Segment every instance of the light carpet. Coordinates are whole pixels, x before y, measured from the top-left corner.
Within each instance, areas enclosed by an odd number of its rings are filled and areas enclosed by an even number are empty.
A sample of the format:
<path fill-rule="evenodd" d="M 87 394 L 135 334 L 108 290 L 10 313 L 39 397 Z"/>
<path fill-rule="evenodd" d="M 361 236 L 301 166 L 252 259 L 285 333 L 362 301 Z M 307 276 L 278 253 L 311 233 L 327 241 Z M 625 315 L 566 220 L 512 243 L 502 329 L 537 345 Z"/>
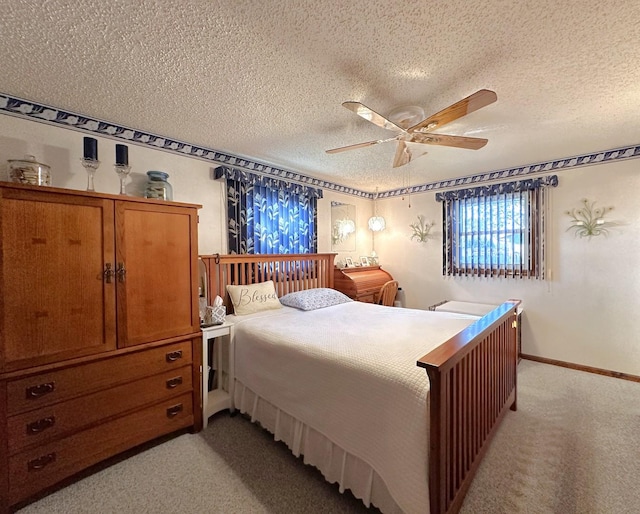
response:
<path fill-rule="evenodd" d="M 492 513 L 624 514 L 640 512 L 640 384 L 530 361 L 521 361 L 518 370 L 518 411 L 507 414 L 482 463 L 462 507 L 462 514 Z M 199 434 L 184 434 L 104 469 L 21 509 L 19 514 L 130 513 L 172 514 L 177 513 L 374 513 L 348 493 L 340 495 L 337 485 L 326 483 L 319 472 L 293 456 L 283 444 L 274 442 L 271 435 L 243 417 L 219 413 L 211 419 L 208 427 Z"/>

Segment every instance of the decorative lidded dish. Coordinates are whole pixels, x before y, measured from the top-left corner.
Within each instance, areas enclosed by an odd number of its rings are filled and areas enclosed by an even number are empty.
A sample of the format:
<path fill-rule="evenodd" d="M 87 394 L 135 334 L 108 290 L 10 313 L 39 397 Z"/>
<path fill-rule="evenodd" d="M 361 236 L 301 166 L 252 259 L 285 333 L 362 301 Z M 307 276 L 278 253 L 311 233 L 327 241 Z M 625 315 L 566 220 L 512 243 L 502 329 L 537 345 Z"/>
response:
<path fill-rule="evenodd" d="M 26 155 L 24 159 L 12 159 L 8 160 L 9 168 L 9 181 L 16 183 L 51 186 L 51 179 L 50 166 L 36 161 L 35 157 L 31 155 Z"/>

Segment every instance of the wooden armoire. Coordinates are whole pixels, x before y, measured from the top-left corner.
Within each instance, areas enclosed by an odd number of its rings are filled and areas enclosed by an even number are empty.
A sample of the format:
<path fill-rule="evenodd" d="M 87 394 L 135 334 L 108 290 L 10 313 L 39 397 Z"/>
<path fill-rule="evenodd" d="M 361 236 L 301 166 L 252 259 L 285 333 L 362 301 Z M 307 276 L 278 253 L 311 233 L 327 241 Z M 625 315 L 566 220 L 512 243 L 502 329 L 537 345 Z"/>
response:
<path fill-rule="evenodd" d="M 201 337 L 198 312 L 197 205 L 45 187 L 0 182 L 0 512 L 5 512 L 73 475 L 112 456 L 163 435 L 189 427 L 201 429 L 200 395 Z"/>

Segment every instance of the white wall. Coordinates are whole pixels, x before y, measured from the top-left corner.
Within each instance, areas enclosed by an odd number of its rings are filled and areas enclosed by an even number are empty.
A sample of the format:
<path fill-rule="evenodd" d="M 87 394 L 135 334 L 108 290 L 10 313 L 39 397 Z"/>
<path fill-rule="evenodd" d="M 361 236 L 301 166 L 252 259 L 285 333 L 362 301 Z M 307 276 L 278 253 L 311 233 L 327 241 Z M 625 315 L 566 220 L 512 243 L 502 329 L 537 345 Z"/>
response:
<path fill-rule="evenodd" d="M 387 229 L 374 237 L 366 225 L 374 209 L 371 201 L 326 190 L 318 205 L 318 252 L 331 252 L 331 200 L 355 204 L 357 216 L 356 251 L 337 255 L 339 259 L 369 255 L 374 246 L 383 267 L 399 280 L 409 307 L 424 308 L 443 299 L 450 299 L 498 303 L 509 298 L 520 298 L 524 303 L 523 353 L 627 373 L 640 375 L 640 337 L 636 335 L 635 317 L 640 298 L 640 275 L 635 264 L 640 251 L 640 210 L 636 198 L 640 185 L 639 160 L 629 160 L 559 172 L 560 186 L 551 190 L 550 228 L 548 243 L 551 280 L 455 278 L 442 277 L 442 256 L 441 205 L 435 201 L 433 193 L 410 196 L 412 200 L 396 198 L 378 201 L 378 212 L 387 219 Z M 127 188 L 131 194 L 140 195 L 149 169 L 169 172 L 176 201 L 200 204 L 199 254 L 226 253 L 222 183 L 211 179 L 213 163 L 129 144 L 129 153 L 133 181 Z M 52 166 L 53 186 L 84 190 L 86 186 L 86 174 L 80 163 L 83 133 L 5 115 L 0 115 L 0 177 L 6 177 L 6 161 L 32 154 L 40 161 Z M 607 238 L 578 239 L 567 231 L 568 219 L 563 212 L 575 206 L 585 197 L 602 206 L 615 206 L 610 218 L 621 222 Z M 96 191 L 117 194 L 120 184 L 113 168 L 116 140 L 98 137 L 101 166 L 96 175 Z M 411 241 L 409 224 L 416 221 L 419 213 L 436 222 L 433 239 L 426 243 Z"/>
<path fill-rule="evenodd" d="M 639 160 L 629 160 L 568 170 L 559 173 L 559 186 L 550 190 L 551 206 L 549 218 L 548 256 L 549 280 L 443 277 L 442 272 L 442 223 L 441 204 L 436 202 L 434 193 L 411 196 L 411 209 L 399 198 L 378 201 L 378 210 L 387 220 L 387 229 L 375 238 L 382 266 L 401 282 L 408 307 L 423 308 L 444 299 L 497 303 L 510 298 L 522 299 L 525 311 L 523 326 L 523 353 L 640 376 L 640 339 L 635 323 L 637 309 L 640 304 L 640 273 L 636 265 L 640 251 L 640 206 L 636 197 L 640 186 Z M 579 205 L 582 198 L 596 201 L 596 206 L 615 206 L 607 218 L 621 223 L 607 236 L 581 239 L 566 231 L 570 221 L 564 212 Z M 435 238 L 426 243 L 410 241 L 411 230 L 408 225 L 416 220 L 419 213 L 436 222 L 434 229 Z"/>

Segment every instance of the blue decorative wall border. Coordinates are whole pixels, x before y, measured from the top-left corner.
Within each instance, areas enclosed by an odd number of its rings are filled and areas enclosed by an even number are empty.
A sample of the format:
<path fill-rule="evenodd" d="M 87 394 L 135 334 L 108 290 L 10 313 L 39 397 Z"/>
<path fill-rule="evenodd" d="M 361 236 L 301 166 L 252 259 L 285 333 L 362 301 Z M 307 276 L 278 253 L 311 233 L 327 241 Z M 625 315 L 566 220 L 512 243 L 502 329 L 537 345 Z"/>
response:
<path fill-rule="evenodd" d="M 458 178 L 391 190 L 383 193 L 379 193 L 378 198 L 385 198 L 445 189 L 486 182 L 490 182 L 535 174 L 542 174 L 613 161 L 640 157 L 640 144 L 624 147 L 550 161 L 472 175 Z"/>
<path fill-rule="evenodd" d="M 211 162 L 233 166 L 283 179 L 362 198 L 373 199 L 374 193 L 368 192 L 307 176 L 298 172 L 279 168 L 242 157 L 199 146 L 103 121 L 0 93 L 0 113 L 116 139 Z M 640 144 L 539 163 L 488 172 L 377 193 L 379 199 L 426 192 L 535 174 L 544 174 L 556 171 L 613 161 L 640 157 Z"/>
<path fill-rule="evenodd" d="M 245 158 L 213 149 L 199 146 L 103 121 L 0 93 L 0 113 L 7 114 L 65 128 L 78 130 L 101 136 L 175 153 L 181 155 L 221 164 L 232 166 L 282 179 L 363 198 L 374 198 L 372 193 L 307 176 L 298 172 L 282 169 Z"/>

